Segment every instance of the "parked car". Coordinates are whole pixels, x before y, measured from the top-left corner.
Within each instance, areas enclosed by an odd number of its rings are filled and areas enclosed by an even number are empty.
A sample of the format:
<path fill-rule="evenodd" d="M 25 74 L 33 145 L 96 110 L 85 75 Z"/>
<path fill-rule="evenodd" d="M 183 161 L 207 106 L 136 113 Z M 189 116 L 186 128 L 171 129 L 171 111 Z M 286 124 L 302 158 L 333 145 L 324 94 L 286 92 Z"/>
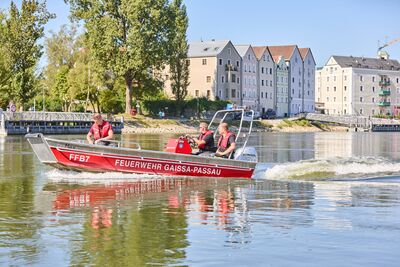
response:
<path fill-rule="evenodd" d="M 263 118 L 261 119 L 276 119 L 276 112 L 272 109 L 266 109 L 268 110 L 264 113 L 263 113 L 261 117 Z"/>

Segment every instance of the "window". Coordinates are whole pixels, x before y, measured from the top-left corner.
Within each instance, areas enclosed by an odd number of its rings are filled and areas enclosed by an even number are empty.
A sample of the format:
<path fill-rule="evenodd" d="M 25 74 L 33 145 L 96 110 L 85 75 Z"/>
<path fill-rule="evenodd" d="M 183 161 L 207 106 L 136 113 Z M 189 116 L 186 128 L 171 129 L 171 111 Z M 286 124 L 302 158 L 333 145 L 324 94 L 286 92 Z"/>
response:
<path fill-rule="evenodd" d="M 336 86 L 334 86 L 334 92 L 336 92 Z"/>
<path fill-rule="evenodd" d="M 211 82 L 211 76 L 207 76 L 206 78 L 206 82 L 209 83 Z"/>
<path fill-rule="evenodd" d="M 360 102 L 363 102 L 363 97 L 360 97 Z"/>
<path fill-rule="evenodd" d="M 210 98 L 211 94 L 211 91 L 209 90 L 207 90 L 207 98 Z"/>
<path fill-rule="evenodd" d="M 223 59 L 219 59 L 219 65 L 223 65 Z"/>
<path fill-rule="evenodd" d="M 252 55 L 248 54 L 248 60 L 251 60 L 251 56 Z"/>
<path fill-rule="evenodd" d="M 262 91 L 261 93 L 261 98 L 265 97 L 264 96 L 264 93 Z"/>
<path fill-rule="evenodd" d="M 219 91 L 219 97 L 221 98 L 222 97 L 222 93 L 220 89 Z"/>
<path fill-rule="evenodd" d="M 375 92 L 375 87 L 372 87 L 372 92 Z"/>
<path fill-rule="evenodd" d="M 329 77 L 327 77 L 327 82 L 329 82 Z"/>
<path fill-rule="evenodd" d="M 360 108 L 359 112 L 362 116 L 363 113 L 363 110 L 361 109 Z"/>
<path fill-rule="evenodd" d="M 270 68 L 270 74 L 272 74 L 272 68 Z"/>
<path fill-rule="evenodd" d="M 347 86 L 344 86 L 344 91 L 347 91 Z"/>
<path fill-rule="evenodd" d="M 237 77 L 237 78 L 237 82 L 239 85 L 240 81 L 239 77 Z"/>
<path fill-rule="evenodd" d="M 228 48 L 228 53 L 230 56 L 231 52 L 231 48 Z"/>
<path fill-rule="evenodd" d="M 199 95 L 199 90 L 195 90 L 195 96 L 198 97 Z"/>
<path fill-rule="evenodd" d="M 372 98 L 372 102 L 374 103 L 375 102 L 375 98 Z"/>
<path fill-rule="evenodd" d="M 375 82 L 375 76 L 372 76 L 372 82 Z"/>
<path fill-rule="evenodd" d="M 334 76 L 334 81 L 336 81 L 336 76 Z"/>
<path fill-rule="evenodd" d="M 360 81 L 363 81 L 363 76 L 360 76 Z"/>
<path fill-rule="evenodd" d="M 269 93 L 265 92 L 265 98 L 268 98 L 268 94 Z"/>
<path fill-rule="evenodd" d="M 336 97 L 334 97 L 333 101 L 336 102 Z"/>
<path fill-rule="evenodd" d="M 346 81 L 347 80 L 347 76 L 344 76 L 344 80 Z"/>
<path fill-rule="evenodd" d="M 233 74 L 231 76 L 231 82 L 234 83 L 236 82 L 236 76 L 237 75 Z"/>
<path fill-rule="evenodd" d="M 376 110 L 372 109 L 372 115 L 375 115 L 375 111 Z"/>
<path fill-rule="evenodd" d="M 264 67 L 261 68 L 261 72 L 263 75 L 264 71 Z"/>
<path fill-rule="evenodd" d="M 296 82 L 295 81 L 294 77 L 293 79 L 292 77 L 292 83 Z"/>
<path fill-rule="evenodd" d="M 261 85 L 264 86 L 264 80 L 261 80 Z"/>
<path fill-rule="evenodd" d="M 399 83 L 399 78 L 398 79 L 397 77 L 396 82 Z"/>
<path fill-rule="evenodd" d="M 207 59 L 202 59 L 202 65 L 207 65 Z"/>
<path fill-rule="evenodd" d="M 329 87 L 327 87 L 327 92 L 329 92 Z"/>
<path fill-rule="evenodd" d="M 363 86 L 360 86 L 360 91 L 363 91 Z"/>
<path fill-rule="evenodd" d="M 231 97 L 234 98 L 236 97 L 236 91 L 237 90 L 233 89 L 231 91 Z"/>
<path fill-rule="evenodd" d="M 236 66 L 239 67 L 240 65 L 239 61 L 236 61 Z"/>
<path fill-rule="evenodd" d="M 225 79 L 225 77 L 223 75 L 221 78 L 221 82 L 224 83 Z"/>
<path fill-rule="evenodd" d="M 347 99 L 348 98 L 344 97 L 344 101 L 347 101 Z"/>
<path fill-rule="evenodd" d="M 272 79 L 270 82 L 270 86 L 272 86 Z"/>
<path fill-rule="evenodd" d="M 227 62 L 228 65 L 232 64 L 231 63 L 230 59 L 228 59 Z"/>

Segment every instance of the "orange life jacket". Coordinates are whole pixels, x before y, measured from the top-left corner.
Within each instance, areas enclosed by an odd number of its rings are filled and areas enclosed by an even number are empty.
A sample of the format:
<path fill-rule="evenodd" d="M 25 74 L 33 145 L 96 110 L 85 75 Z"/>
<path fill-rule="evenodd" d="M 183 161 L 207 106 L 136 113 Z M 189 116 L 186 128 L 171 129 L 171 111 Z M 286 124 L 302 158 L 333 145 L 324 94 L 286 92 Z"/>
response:
<path fill-rule="evenodd" d="M 213 131 L 209 130 L 203 134 L 201 133 L 199 136 L 198 140 L 205 140 L 205 138 L 209 135 L 213 135 Z M 206 147 L 206 143 L 202 144 L 199 144 L 198 147 L 200 150 L 204 150 Z M 215 144 L 211 145 L 214 146 L 214 145 Z"/>
<path fill-rule="evenodd" d="M 112 127 L 110 123 L 104 120 L 102 125 L 98 125 L 97 123 L 93 124 L 92 129 L 91 129 L 94 136 L 94 139 L 97 140 L 108 136 L 108 133 L 111 128 L 112 130 Z"/>
<path fill-rule="evenodd" d="M 224 135 L 226 136 L 221 135 L 218 141 L 218 149 L 222 148 L 220 149 L 223 149 L 219 151 L 225 151 L 228 147 L 228 141 L 231 136 L 234 136 L 234 133 L 229 131 Z"/>

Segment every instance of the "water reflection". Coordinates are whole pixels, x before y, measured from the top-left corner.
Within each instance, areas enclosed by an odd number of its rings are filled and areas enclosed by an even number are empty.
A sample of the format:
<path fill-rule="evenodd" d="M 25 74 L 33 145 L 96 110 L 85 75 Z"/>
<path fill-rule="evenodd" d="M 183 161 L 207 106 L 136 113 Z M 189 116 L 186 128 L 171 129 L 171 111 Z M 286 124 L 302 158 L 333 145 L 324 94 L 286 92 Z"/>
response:
<path fill-rule="evenodd" d="M 338 258 L 354 265 L 365 265 L 374 260 L 377 252 L 384 252 L 385 258 L 380 262 L 387 267 L 398 260 L 399 245 L 395 237 L 400 235 L 400 188 L 399 177 L 386 182 L 382 177 L 371 181 L 323 182 L 308 182 L 273 180 L 198 179 L 194 178 L 165 179 L 160 177 L 151 179 L 136 175 L 118 182 L 107 179 L 99 180 L 95 183 L 79 182 L 79 178 L 84 178 L 85 173 L 70 182 L 53 180 L 47 173 L 47 169 L 36 160 L 23 138 L 7 137 L 4 142 L 0 142 L 0 265 L 49 265 L 55 262 L 61 265 L 119 265 L 123 266 L 166 265 L 257 265 L 268 262 L 272 265 L 293 265 L 301 261 L 305 265 L 323 265 L 328 260 L 339 266 Z M 261 133 L 249 141 L 258 148 L 262 161 L 281 162 L 312 158 L 368 156 L 382 156 L 395 161 L 398 154 L 397 148 L 392 148 L 400 138 L 395 134 L 382 135 L 385 141 L 373 134 L 288 134 L 282 135 Z M 141 141 L 145 148 L 160 149 L 167 137 L 131 135 L 125 138 L 132 141 Z M 323 257 L 305 257 L 310 251 Z M 373 143 L 374 149 L 363 149 L 368 142 Z"/>

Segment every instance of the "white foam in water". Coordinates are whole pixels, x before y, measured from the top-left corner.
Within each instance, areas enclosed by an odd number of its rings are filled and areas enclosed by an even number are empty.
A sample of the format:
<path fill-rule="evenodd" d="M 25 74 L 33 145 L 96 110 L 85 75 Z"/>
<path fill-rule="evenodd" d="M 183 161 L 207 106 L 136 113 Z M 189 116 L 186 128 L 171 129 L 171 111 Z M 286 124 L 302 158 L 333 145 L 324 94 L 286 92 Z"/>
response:
<path fill-rule="evenodd" d="M 256 178 L 267 179 L 296 179 L 319 180 L 328 179 L 365 178 L 383 174 L 385 175 L 400 174 L 400 163 L 392 162 L 382 158 L 365 158 L 367 157 L 357 158 L 353 157 L 351 158 L 333 158 L 317 160 L 304 160 L 296 162 L 282 164 L 278 164 L 256 175 Z"/>
<path fill-rule="evenodd" d="M 54 169 L 46 173 L 47 178 L 52 181 L 57 182 L 70 182 L 82 184 L 116 182 L 121 182 L 143 180 L 159 179 L 164 177 L 157 175 L 143 174 L 112 172 L 101 173 L 81 172 L 70 171 Z"/>

